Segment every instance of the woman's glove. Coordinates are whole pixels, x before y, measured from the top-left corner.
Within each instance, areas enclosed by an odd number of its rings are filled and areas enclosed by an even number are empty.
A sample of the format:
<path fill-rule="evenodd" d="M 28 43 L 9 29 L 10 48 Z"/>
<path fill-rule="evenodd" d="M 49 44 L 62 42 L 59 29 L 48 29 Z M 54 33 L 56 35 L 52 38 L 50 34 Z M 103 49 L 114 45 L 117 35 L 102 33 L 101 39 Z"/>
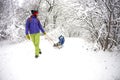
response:
<path fill-rule="evenodd" d="M 44 32 L 44 35 L 46 35 L 46 32 Z"/>
<path fill-rule="evenodd" d="M 26 37 L 29 41 L 30 40 L 30 36 L 28 35 L 26 35 Z"/>

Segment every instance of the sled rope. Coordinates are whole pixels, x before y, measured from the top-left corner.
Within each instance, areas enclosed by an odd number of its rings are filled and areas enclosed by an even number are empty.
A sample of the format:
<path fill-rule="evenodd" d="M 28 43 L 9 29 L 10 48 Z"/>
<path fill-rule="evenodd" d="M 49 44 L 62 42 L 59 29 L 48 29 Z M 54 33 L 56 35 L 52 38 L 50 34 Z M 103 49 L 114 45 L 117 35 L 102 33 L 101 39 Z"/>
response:
<path fill-rule="evenodd" d="M 52 42 L 54 45 L 54 42 L 52 38 L 50 38 L 47 34 L 46 36 L 50 42 Z"/>
<path fill-rule="evenodd" d="M 46 37 L 47 37 L 49 42 L 53 45 L 54 44 L 55 44 L 52 38 L 50 38 L 47 34 Z M 56 47 L 59 49 L 60 49 L 58 46 Z M 52 42 L 53 43 L 51 43 L 51 42 Z"/>

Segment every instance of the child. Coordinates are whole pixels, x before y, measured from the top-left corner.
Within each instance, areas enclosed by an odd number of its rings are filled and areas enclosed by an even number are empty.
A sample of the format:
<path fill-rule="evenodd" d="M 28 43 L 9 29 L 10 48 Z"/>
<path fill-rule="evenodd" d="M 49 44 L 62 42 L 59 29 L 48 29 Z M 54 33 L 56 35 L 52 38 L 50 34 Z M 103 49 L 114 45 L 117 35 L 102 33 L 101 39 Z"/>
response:
<path fill-rule="evenodd" d="M 59 42 L 54 44 L 54 47 L 59 47 L 59 49 L 61 45 L 62 47 L 64 43 L 65 41 L 65 40 L 64 36 L 60 35 L 62 36 L 59 36 L 58 40 L 59 38 Z"/>

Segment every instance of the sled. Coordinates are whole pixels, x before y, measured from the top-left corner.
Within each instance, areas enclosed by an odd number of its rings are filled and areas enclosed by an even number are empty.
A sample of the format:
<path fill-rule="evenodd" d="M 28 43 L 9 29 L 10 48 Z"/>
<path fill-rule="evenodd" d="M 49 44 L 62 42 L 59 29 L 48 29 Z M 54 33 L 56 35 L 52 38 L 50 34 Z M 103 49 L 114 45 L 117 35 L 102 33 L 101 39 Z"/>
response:
<path fill-rule="evenodd" d="M 56 48 L 60 49 L 64 46 L 60 45 L 60 43 L 56 43 L 52 46 L 55 48 Z"/>

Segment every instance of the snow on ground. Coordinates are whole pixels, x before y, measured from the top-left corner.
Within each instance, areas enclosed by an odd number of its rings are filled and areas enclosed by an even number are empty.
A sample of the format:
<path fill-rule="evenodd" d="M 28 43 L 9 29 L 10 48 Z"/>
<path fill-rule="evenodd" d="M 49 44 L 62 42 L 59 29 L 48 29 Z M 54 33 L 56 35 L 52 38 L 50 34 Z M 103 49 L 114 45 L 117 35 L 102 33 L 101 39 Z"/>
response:
<path fill-rule="evenodd" d="M 91 49 L 88 49 L 90 45 L 88 45 L 88 43 L 81 39 L 75 38 L 67 38 L 64 47 L 61 49 L 56 49 L 51 46 L 53 45 L 48 42 L 50 41 L 45 40 L 42 36 L 41 40 L 41 44 L 42 55 L 37 59 L 34 58 L 34 49 L 33 45 L 31 41 L 25 41 L 21 43 L 13 44 L 5 46 L 4 45 L 0 46 L 0 80 L 120 80 L 120 54 L 114 53 L 105 53 L 101 51 L 99 52 L 92 52 Z"/>

